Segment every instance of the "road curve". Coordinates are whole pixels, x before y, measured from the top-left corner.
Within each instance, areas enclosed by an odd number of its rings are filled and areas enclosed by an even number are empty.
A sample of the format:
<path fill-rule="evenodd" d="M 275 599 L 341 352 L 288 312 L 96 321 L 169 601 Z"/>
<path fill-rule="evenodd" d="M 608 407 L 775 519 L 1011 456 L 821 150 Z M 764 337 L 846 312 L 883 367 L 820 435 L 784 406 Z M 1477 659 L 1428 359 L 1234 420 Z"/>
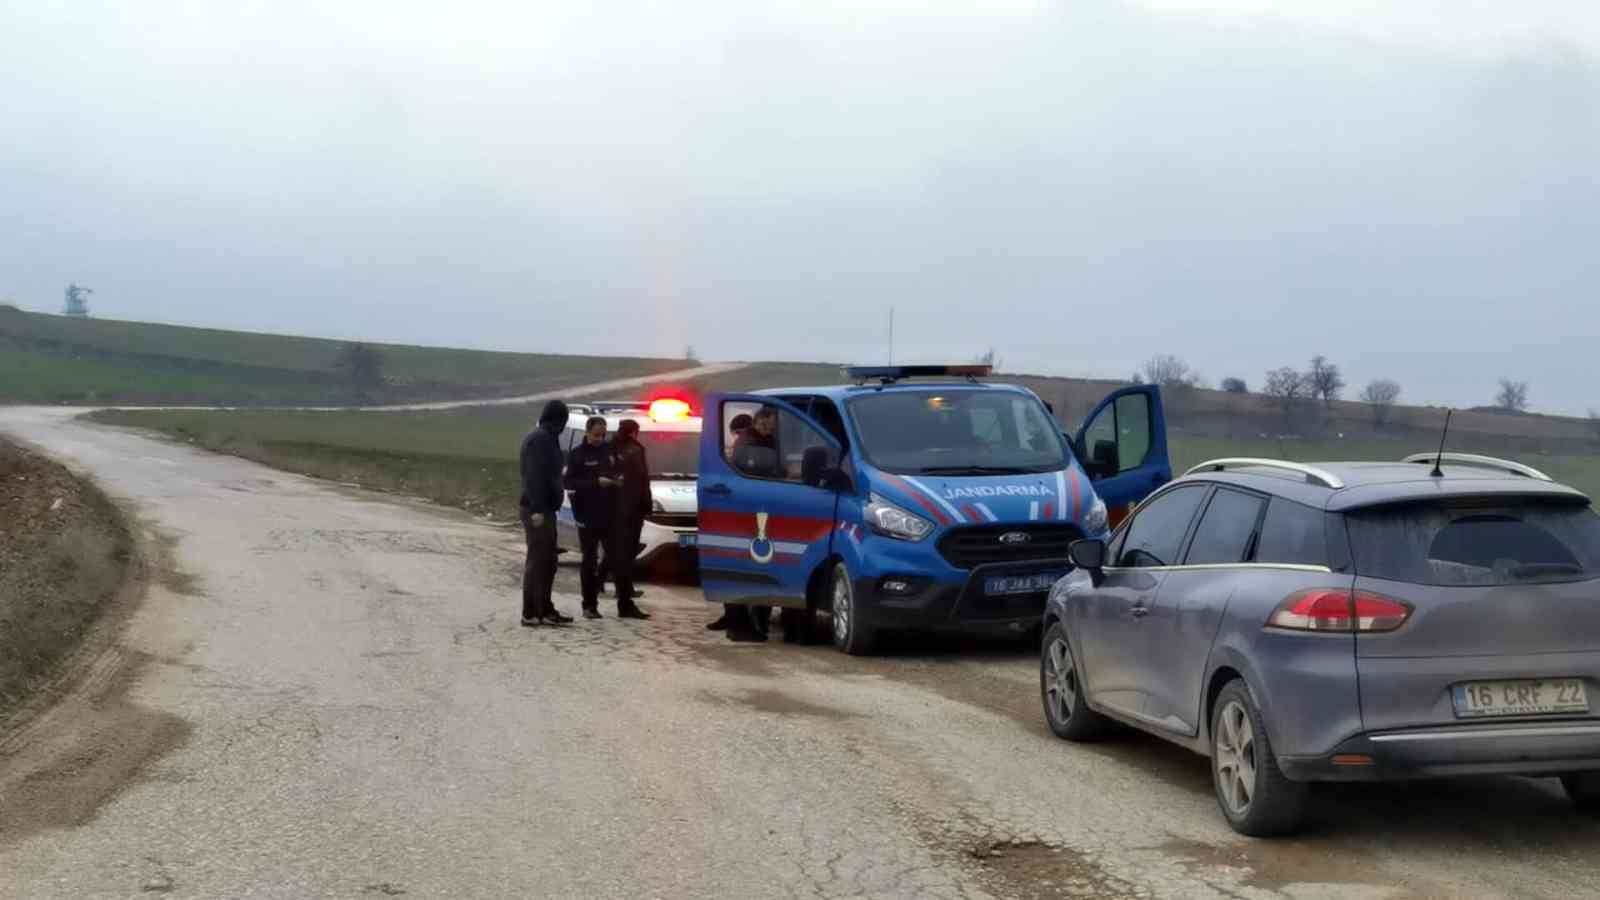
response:
<path fill-rule="evenodd" d="M 356 408 L 367 411 L 416 411 L 454 409 L 487 406 L 518 405 L 542 402 L 552 399 L 599 394 L 615 391 L 624 391 L 656 383 L 701 377 L 737 371 L 748 367 L 749 363 L 731 362 L 727 363 L 709 363 L 694 367 L 642 376 L 618 379 L 571 388 L 566 388 L 512 397 L 362 407 Z M 634 399 L 620 397 L 607 399 Z"/>
<path fill-rule="evenodd" d="M 730 644 L 701 627 L 711 614 L 692 589 L 650 585 L 646 624 L 608 618 L 563 629 L 523 629 L 516 622 L 520 536 L 447 511 L 354 492 L 132 432 L 76 421 L 68 410 L 0 409 L 0 426 L 93 476 L 136 514 L 162 566 L 105 650 L 82 662 L 78 689 L 42 717 L 0 736 L 0 897 L 385 897 L 1243 897 L 1578 897 L 1600 890 L 1597 823 L 1573 813 L 1550 783 L 1513 779 L 1329 792 L 1312 834 L 1282 843 L 1241 840 L 1219 823 L 1204 762 L 1142 736 L 1077 747 L 1054 740 L 1040 721 L 1033 653 L 1013 646 L 902 645 L 883 658 L 856 660 L 819 647 Z M 575 611 L 571 573 L 562 574 L 560 606 Z"/>

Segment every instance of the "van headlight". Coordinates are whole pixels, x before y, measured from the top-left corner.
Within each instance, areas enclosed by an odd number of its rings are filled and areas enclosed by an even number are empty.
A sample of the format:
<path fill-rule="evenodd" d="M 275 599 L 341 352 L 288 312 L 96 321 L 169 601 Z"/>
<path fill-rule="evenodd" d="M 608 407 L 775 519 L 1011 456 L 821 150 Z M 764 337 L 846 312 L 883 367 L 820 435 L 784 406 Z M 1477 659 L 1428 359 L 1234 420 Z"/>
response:
<path fill-rule="evenodd" d="M 933 523 L 884 500 L 875 494 L 871 494 L 864 510 L 864 516 L 868 525 L 874 532 L 884 536 L 907 541 L 919 541 L 934 530 Z"/>
<path fill-rule="evenodd" d="M 1085 535 L 1092 536 L 1102 534 L 1108 530 L 1108 514 L 1106 505 L 1097 495 L 1081 519 L 1081 526 Z"/>

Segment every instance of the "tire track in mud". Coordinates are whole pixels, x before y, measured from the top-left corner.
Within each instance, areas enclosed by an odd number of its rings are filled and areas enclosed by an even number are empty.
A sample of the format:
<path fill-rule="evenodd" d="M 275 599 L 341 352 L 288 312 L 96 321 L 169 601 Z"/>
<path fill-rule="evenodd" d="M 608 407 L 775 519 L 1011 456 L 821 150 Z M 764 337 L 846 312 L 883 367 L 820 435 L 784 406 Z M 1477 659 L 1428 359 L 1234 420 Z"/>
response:
<path fill-rule="evenodd" d="M 78 649 L 62 663 L 40 690 L 5 722 L 0 741 L 0 846 L 10 845 L 47 830 L 78 828 L 94 820 L 101 810 L 130 787 L 150 778 L 156 762 L 188 744 L 195 728 L 183 718 L 138 704 L 131 695 L 158 657 L 122 645 L 126 625 L 152 588 L 176 594 L 194 589 L 191 580 L 174 564 L 172 540 L 128 515 L 133 547 L 124 583 Z"/>

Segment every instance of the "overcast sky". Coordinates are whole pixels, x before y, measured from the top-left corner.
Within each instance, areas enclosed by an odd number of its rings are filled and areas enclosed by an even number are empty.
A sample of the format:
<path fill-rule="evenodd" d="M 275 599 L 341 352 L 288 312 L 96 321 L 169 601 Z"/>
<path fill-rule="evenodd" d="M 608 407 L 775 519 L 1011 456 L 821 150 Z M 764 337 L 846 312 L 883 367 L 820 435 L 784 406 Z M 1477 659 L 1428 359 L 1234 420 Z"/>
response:
<path fill-rule="evenodd" d="M 692 343 L 703 357 L 882 361 L 888 308 L 896 307 L 899 359 L 968 359 L 992 345 L 1008 370 L 1124 377 L 1155 351 L 1180 354 L 1211 379 L 1240 376 L 1257 388 L 1267 369 L 1327 353 L 1356 387 L 1377 376 L 1399 379 L 1411 403 L 1488 403 L 1500 374 L 1529 381 L 1536 408 L 1580 413 L 1600 403 L 1600 261 L 1600 5 L 1589 0 L 1186 0 L 941 3 L 883 0 L 631 4 L 273 0 L 234 3 L 35 1 L 0 6 L 0 298 L 54 312 L 68 280 L 91 286 L 97 315 L 247 329 L 516 350 L 678 355 Z"/>

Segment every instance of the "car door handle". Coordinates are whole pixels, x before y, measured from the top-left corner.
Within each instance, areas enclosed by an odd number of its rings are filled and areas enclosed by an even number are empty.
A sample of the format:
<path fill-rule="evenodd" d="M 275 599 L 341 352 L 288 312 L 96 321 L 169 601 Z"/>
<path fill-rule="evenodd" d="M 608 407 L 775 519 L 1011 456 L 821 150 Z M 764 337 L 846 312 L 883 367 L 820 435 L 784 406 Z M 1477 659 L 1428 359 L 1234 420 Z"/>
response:
<path fill-rule="evenodd" d="M 1149 607 L 1143 606 L 1133 606 L 1130 611 L 1133 617 L 1138 618 L 1142 618 L 1148 615 L 1150 611 Z"/>
<path fill-rule="evenodd" d="M 719 483 L 707 485 L 703 488 L 705 493 L 716 495 L 728 495 L 733 493 L 732 489 L 725 484 Z"/>

